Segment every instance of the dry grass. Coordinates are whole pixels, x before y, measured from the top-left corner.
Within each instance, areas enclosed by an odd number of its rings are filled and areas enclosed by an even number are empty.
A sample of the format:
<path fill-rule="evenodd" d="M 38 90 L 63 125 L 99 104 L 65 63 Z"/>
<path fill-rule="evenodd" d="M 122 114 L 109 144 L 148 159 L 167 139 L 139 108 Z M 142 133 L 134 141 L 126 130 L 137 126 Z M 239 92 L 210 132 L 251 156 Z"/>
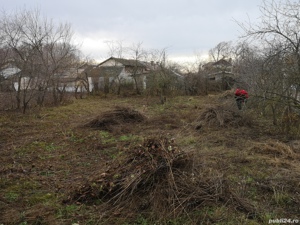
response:
<path fill-rule="evenodd" d="M 253 126 L 253 119 L 249 115 L 232 108 L 231 108 L 226 105 L 210 105 L 205 108 L 197 120 L 196 129 L 207 128 L 233 127 L 247 126 L 249 127 Z"/>
<path fill-rule="evenodd" d="M 270 155 L 274 157 L 284 157 L 284 158 L 288 157 L 292 158 L 295 157 L 295 153 L 294 152 L 290 146 L 277 140 L 273 140 L 271 139 L 266 141 L 262 143 L 253 143 L 253 145 L 250 150 L 251 152 L 258 153 L 264 155 Z"/>
<path fill-rule="evenodd" d="M 299 146 L 294 143 L 284 143 L 278 134 L 270 133 L 269 128 L 259 121 L 251 109 L 242 112 L 236 111 L 234 101 L 227 99 L 228 104 L 220 103 L 219 96 L 211 98 L 201 97 L 183 97 L 169 98 L 164 105 L 159 104 L 159 98 L 118 98 L 110 97 L 106 99 L 92 98 L 77 100 L 72 104 L 56 108 L 46 108 L 23 115 L 11 112 L 0 112 L 0 144 L 1 148 L 0 181 L 0 223 L 7 224 L 138 224 L 267 224 L 269 219 L 280 218 L 294 218 L 300 213 L 299 184 Z M 201 130 L 195 130 L 195 126 L 201 124 Z"/>

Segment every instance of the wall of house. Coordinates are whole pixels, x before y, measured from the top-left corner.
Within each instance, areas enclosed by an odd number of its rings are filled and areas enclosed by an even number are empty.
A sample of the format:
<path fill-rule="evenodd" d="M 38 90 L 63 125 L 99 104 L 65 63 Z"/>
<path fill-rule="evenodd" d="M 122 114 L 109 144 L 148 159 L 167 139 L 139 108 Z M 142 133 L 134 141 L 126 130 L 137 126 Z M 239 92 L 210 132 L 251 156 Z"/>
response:
<path fill-rule="evenodd" d="M 129 73 L 125 70 L 125 66 L 121 63 L 120 63 L 113 59 L 111 59 L 107 61 L 100 65 L 102 66 L 99 67 L 106 66 L 104 67 L 109 66 L 113 67 L 117 66 L 120 67 L 124 67 L 120 74 L 120 77 L 121 79 L 126 81 L 127 82 L 131 82 L 132 80 L 132 78 L 131 78 Z"/>
<path fill-rule="evenodd" d="M 30 84 L 29 86 L 30 78 L 28 77 L 22 77 L 20 83 L 20 90 L 30 89 Z M 19 82 L 14 82 L 14 86 L 15 90 L 18 90 L 19 86 Z"/>
<path fill-rule="evenodd" d="M 132 78 L 131 78 L 129 73 L 126 72 L 125 67 L 124 67 L 120 74 L 120 78 L 127 81 L 132 81 Z"/>
<path fill-rule="evenodd" d="M 96 78 L 88 77 L 88 81 L 90 90 L 91 93 L 94 89 L 98 89 L 100 91 L 104 91 L 105 87 L 106 84 L 105 84 L 106 80 L 105 77 L 100 77 Z M 107 81 L 108 81 L 108 86 L 109 85 L 115 80 L 113 77 L 109 77 Z M 97 85 L 97 87 L 94 86 Z"/>
<path fill-rule="evenodd" d="M 90 91 L 92 91 L 94 89 L 94 85 L 92 79 L 92 77 L 88 77 L 88 82 Z"/>
<path fill-rule="evenodd" d="M 74 82 L 70 82 L 66 84 L 63 85 L 67 85 L 65 87 L 63 86 L 59 87 L 59 90 L 63 91 L 61 90 L 65 89 L 65 92 L 75 92 L 76 87 L 75 89 L 76 83 Z"/>

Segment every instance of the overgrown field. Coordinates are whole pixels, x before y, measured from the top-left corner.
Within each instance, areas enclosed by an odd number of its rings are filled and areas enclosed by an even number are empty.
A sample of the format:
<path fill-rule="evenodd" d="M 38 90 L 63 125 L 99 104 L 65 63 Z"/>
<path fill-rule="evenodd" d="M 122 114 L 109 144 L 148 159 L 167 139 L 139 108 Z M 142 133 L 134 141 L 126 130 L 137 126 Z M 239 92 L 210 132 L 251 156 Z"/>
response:
<path fill-rule="evenodd" d="M 277 128 L 271 125 L 250 107 L 243 111 L 238 111 L 233 98 L 223 95 L 197 97 L 180 97 L 168 98 L 165 104 L 161 105 L 158 98 L 134 97 L 122 98 L 110 97 L 106 98 L 94 97 L 77 100 L 71 104 L 59 107 L 36 109 L 25 115 L 14 112 L 0 112 L 0 224 L 6 225 L 45 224 L 119 224 L 123 225 L 136 224 L 146 225 L 155 224 L 181 225 L 208 224 L 269 224 L 269 220 L 284 218 L 300 221 L 300 141 L 286 139 Z"/>

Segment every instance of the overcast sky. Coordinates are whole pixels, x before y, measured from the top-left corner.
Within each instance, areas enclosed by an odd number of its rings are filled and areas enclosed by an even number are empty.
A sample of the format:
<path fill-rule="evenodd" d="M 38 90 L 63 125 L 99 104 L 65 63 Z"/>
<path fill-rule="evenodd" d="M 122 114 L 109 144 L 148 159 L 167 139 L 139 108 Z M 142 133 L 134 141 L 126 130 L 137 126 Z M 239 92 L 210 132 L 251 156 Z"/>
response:
<path fill-rule="evenodd" d="M 125 46 L 140 43 L 142 43 L 143 48 L 161 50 L 166 48 L 168 58 L 174 61 L 184 60 L 188 57 L 193 59 L 198 55 L 203 55 L 210 49 L 214 47 L 219 43 L 225 41 L 237 41 L 242 31 L 235 21 L 248 21 L 249 19 L 254 22 L 260 15 L 259 7 L 263 0 L 151 0 L 50 0 L 0 0 L 0 5 L 1 9 L 7 12 L 12 12 L 23 8 L 30 9 L 34 9 L 38 8 L 44 16 L 58 23 L 63 23 L 67 22 L 71 24 L 76 38 L 77 43 L 81 43 L 81 49 L 84 54 L 98 61 L 106 60 L 108 53 L 107 41 L 122 41 Z"/>

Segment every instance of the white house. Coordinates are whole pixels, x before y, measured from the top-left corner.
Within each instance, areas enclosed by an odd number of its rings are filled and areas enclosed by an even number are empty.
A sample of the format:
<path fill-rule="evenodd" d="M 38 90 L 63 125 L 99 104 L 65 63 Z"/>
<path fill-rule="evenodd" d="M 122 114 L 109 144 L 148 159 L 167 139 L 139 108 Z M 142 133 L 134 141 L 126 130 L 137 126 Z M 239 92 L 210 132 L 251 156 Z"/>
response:
<path fill-rule="evenodd" d="M 27 74 L 21 74 L 22 70 L 12 64 L 8 64 L 1 69 L 0 70 L 0 76 L 3 76 L 5 84 L 9 88 L 13 88 L 16 90 L 18 90 L 20 84 L 20 90 L 29 89 L 37 89 L 38 83 L 43 83 L 41 79 L 43 78 L 39 77 L 30 77 L 25 75 Z M 58 83 L 57 86 L 60 90 L 64 90 L 63 89 L 67 92 L 74 92 L 76 88 L 78 74 L 82 72 L 85 69 L 80 69 L 72 68 L 67 70 L 66 70 L 62 73 L 58 73 L 54 75 L 52 79 L 53 79 Z"/>
<path fill-rule="evenodd" d="M 146 76 L 151 70 L 150 64 L 137 60 L 111 57 L 110 58 L 102 62 L 90 71 L 89 78 L 89 82 L 90 90 L 100 90 L 104 91 L 109 89 L 112 85 L 117 84 L 137 84 L 140 88 L 145 89 L 146 87 Z M 137 86 L 133 86 L 134 89 Z"/>
<path fill-rule="evenodd" d="M 0 76 L 3 76 L 6 81 L 11 81 L 9 83 L 9 84 L 6 83 L 6 85 L 8 85 L 14 88 L 16 90 L 18 90 L 19 86 L 18 75 L 20 74 L 21 70 L 17 67 L 13 65 L 10 63 L 8 63 L 8 64 L 1 68 L 0 71 Z M 20 82 L 20 88 L 21 90 L 26 89 L 29 83 L 28 82 L 30 81 L 29 77 L 22 76 Z"/>

